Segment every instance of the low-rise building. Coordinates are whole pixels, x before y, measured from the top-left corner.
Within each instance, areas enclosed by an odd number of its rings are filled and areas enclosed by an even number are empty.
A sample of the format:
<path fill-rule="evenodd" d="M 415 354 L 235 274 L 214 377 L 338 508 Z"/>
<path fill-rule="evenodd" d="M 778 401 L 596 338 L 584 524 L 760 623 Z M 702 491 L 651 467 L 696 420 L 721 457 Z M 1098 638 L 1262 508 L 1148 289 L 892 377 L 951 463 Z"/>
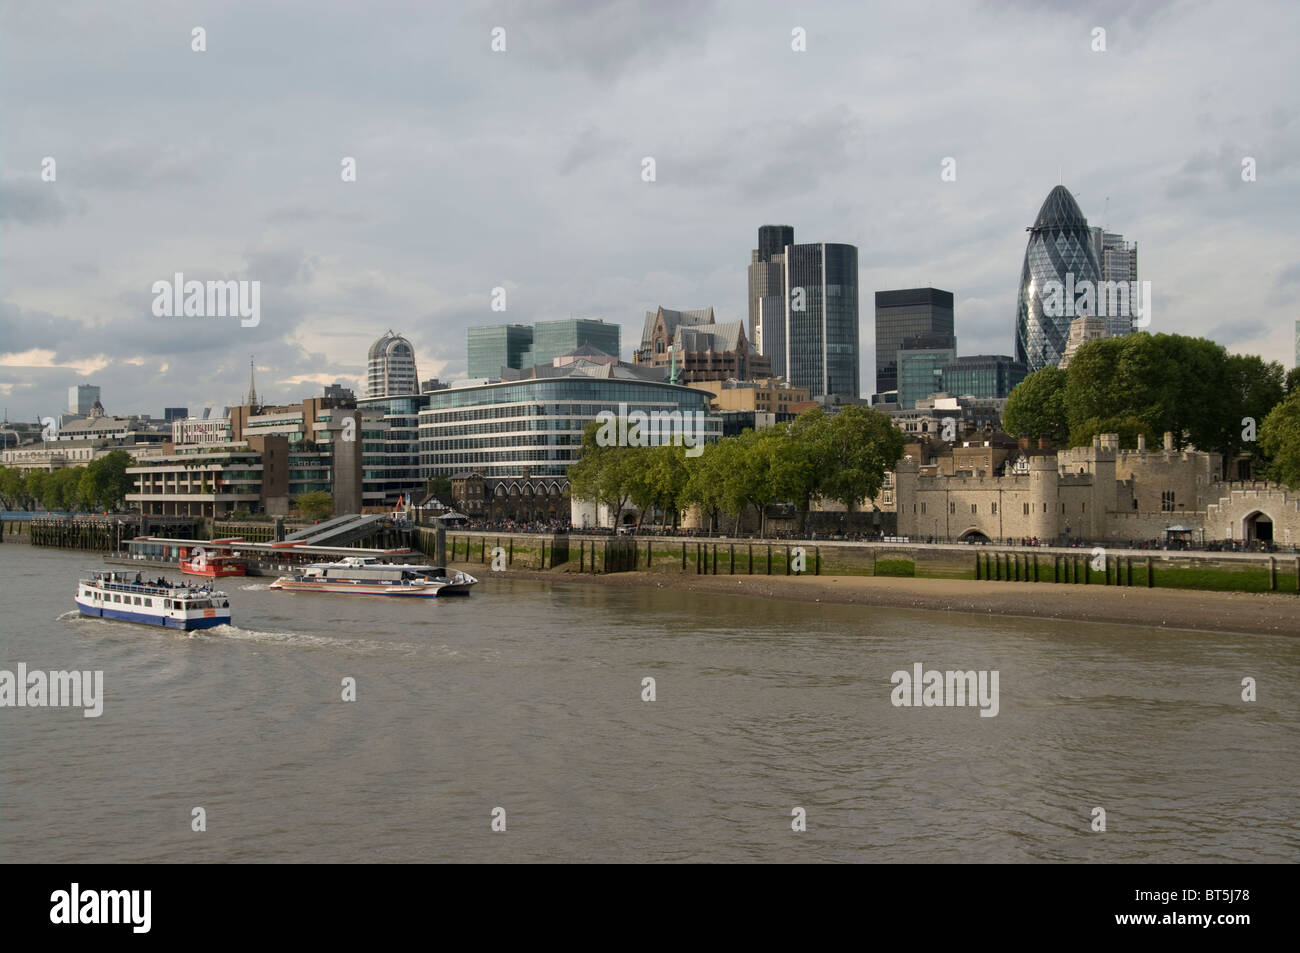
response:
<path fill-rule="evenodd" d="M 1175 450 L 1171 433 L 1166 435 L 1162 449 L 1148 449 L 1142 439 L 1134 450 L 1121 450 L 1117 434 L 1095 436 L 1092 446 L 1055 451 L 1041 443 L 1035 448 L 1023 439 L 1015 450 L 997 441 L 967 441 L 947 451 L 933 442 L 922 451 L 913 446 L 894 469 L 899 534 L 911 537 L 984 541 L 1036 539 L 1044 543 L 1061 544 L 1079 540 L 1117 545 L 1163 539 L 1174 529 L 1198 541 L 1257 541 L 1290 546 L 1300 543 L 1300 498 L 1280 486 L 1259 482 L 1245 484 L 1221 481 L 1221 455 L 1189 449 Z"/>

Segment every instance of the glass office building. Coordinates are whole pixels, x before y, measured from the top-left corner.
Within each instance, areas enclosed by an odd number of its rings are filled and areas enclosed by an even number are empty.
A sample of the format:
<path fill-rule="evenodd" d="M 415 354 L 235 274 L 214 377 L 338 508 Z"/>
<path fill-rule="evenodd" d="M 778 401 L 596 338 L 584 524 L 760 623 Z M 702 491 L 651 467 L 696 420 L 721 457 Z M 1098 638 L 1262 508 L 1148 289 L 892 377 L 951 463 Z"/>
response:
<path fill-rule="evenodd" d="M 977 355 L 958 358 L 942 367 L 942 391 L 955 396 L 971 395 L 975 397 L 1000 399 L 1009 397 L 1010 393 L 1028 374 L 1027 366 L 1007 355 Z"/>
<path fill-rule="evenodd" d="M 905 410 L 914 409 L 918 401 L 943 390 L 942 382 L 943 368 L 956 359 L 956 341 L 951 335 L 925 335 L 919 337 L 906 339 L 903 346 L 896 353 L 896 360 L 899 385 L 898 390 L 900 407 Z"/>
<path fill-rule="evenodd" d="M 549 321 L 539 321 L 534 324 L 531 356 L 525 355 L 523 367 L 552 363 L 555 358 L 569 354 L 586 345 L 618 358 L 621 350 L 621 326 L 598 319 L 575 318 Z"/>
<path fill-rule="evenodd" d="M 875 292 L 875 326 L 876 394 L 883 394 L 900 389 L 897 361 L 897 353 L 907 339 L 923 335 L 937 334 L 950 336 L 954 334 L 954 300 L 953 293 L 934 288 L 917 288 Z"/>
<path fill-rule="evenodd" d="M 407 494 L 417 497 L 427 484 L 421 471 L 418 436 L 419 411 L 426 405 L 429 394 L 394 398 L 357 400 L 357 409 L 361 412 L 362 470 L 362 503 L 367 507 L 392 505 Z"/>
<path fill-rule="evenodd" d="M 534 330 L 530 325 L 515 324 L 467 328 L 467 377 L 501 379 L 503 366 L 519 370 L 525 367 L 525 356 L 532 351 Z"/>
<path fill-rule="evenodd" d="M 718 417 L 709 413 L 709 394 L 702 390 L 650 381 L 610 377 L 601 379 L 577 372 L 573 375 L 453 388 L 423 395 L 429 404 L 419 412 L 419 447 L 421 470 L 426 477 L 478 469 L 487 477 L 518 477 L 527 468 L 531 476 L 563 476 L 580 453 L 583 430 L 601 411 L 660 413 L 702 414 L 705 442 L 717 441 L 722 426 Z"/>
<path fill-rule="evenodd" d="M 785 255 L 784 327 L 775 335 L 763 331 L 763 354 L 772 357 L 772 373 L 799 387 L 806 387 L 813 399 L 856 401 L 860 395 L 857 259 L 856 246 L 832 243 L 789 245 Z M 762 312 L 764 326 L 769 322 L 765 297 Z"/>
<path fill-rule="evenodd" d="M 1068 339 L 1070 325 L 1075 316 L 1073 302 L 1066 302 L 1060 315 L 1047 315 L 1044 305 L 1045 284 L 1050 281 L 1059 282 L 1063 288 L 1085 281 L 1095 284 L 1100 276 L 1092 235 L 1086 220 L 1074 198 L 1064 186 L 1056 186 L 1049 194 L 1031 227 L 1023 264 L 1017 306 L 1016 329 L 1016 359 L 1026 365 L 1031 373 L 1049 366 L 1057 366 L 1063 356 Z"/>

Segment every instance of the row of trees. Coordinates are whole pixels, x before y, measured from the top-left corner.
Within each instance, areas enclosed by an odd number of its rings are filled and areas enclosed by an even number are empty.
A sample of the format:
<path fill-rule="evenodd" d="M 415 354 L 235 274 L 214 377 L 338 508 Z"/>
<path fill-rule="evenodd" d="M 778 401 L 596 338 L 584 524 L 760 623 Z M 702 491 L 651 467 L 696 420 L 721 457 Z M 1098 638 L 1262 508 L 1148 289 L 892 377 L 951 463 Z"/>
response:
<path fill-rule="evenodd" d="M 131 455 L 121 450 L 115 450 L 84 466 L 63 468 L 53 471 L 0 467 L 0 507 L 9 510 L 27 510 L 37 505 L 46 510 L 69 511 L 116 511 L 122 507 L 127 493 L 132 492 L 134 480 L 125 471 L 132 463 Z"/>
<path fill-rule="evenodd" d="M 1011 394 L 1003 415 L 1003 429 L 1012 435 L 1049 436 L 1060 445 L 1085 446 L 1099 433 L 1119 433 L 1122 447 L 1135 448 L 1140 433 L 1154 446 L 1165 432 L 1172 432 L 1178 448 L 1191 444 L 1202 450 L 1222 453 L 1225 466 L 1241 452 L 1252 454 L 1259 469 L 1267 468 L 1265 444 L 1257 438 L 1257 429 L 1284 397 L 1300 388 L 1300 373 L 1286 374 L 1281 364 L 1252 355 L 1235 355 L 1209 339 L 1178 335 L 1141 333 L 1089 342 L 1081 347 L 1065 371 L 1050 367 L 1029 375 Z"/>
<path fill-rule="evenodd" d="M 694 504 L 709 516 L 710 528 L 716 531 L 720 514 L 738 517 L 750 507 L 757 509 L 763 533 L 767 505 L 779 502 L 792 502 L 799 512 L 801 530 L 812 502 L 820 498 L 842 502 L 850 513 L 858 502 L 878 495 L 886 470 L 892 468 L 902 454 L 906 438 L 885 414 L 851 405 L 832 415 L 819 408 L 806 412 L 789 424 L 757 432 L 751 430 L 706 446 L 702 454 L 690 458 L 682 446 L 602 446 L 597 442 L 598 422 L 590 423 L 584 433 L 581 457 L 569 470 L 573 498 L 598 501 L 612 512 L 616 525 L 630 502 L 644 513 L 656 507 L 671 515 L 674 527 L 681 512 Z"/>

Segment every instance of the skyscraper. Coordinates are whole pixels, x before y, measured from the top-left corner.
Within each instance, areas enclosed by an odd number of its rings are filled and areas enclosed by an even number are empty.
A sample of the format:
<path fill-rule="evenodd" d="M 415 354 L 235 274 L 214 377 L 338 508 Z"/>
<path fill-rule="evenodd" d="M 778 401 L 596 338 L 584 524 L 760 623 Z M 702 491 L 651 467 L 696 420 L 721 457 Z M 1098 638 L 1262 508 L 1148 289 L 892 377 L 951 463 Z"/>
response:
<path fill-rule="evenodd" d="M 501 379 L 503 366 L 518 370 L 524 367 L 525 355 L 532 351 L 535 331 L 531 325 L 514 324 L 467 328 L 467 377 L 473 379 Z"/>
<path fill-rule="evenodd" d="M 758 338 L 764 299 L 771 298 L 765 305 L 770 316 L 780 309 L 784 322 L 784 256 L 786 247 L 794 244 L 794 231 L 792 226 L 780 225 L 765 225 L 760 227 L 758 234 L 758 248 L 752 251 L 749 272 L 749 338 L 762 353 L 766 354 Z"/>
<path fill-rule="evenodd" d="M 906 339 L 926 335 L 954 335 L 954 301 L 952 293 L 931 287 L 875 292 L 875 325 L 876 393 L 881 394 L 899 389 L 899 378 L 897 366 L 897 352 Z"/>
<path fill-rule="evenodd" d="M 367 397 L 375 397 L 419 395 L 418 380 L 413 349 L 408 340 L 390 330 L 370 347 L 368 358 Z"/>
<path fill-rule="evenodd" d="M 100 387 L 93 385 L 75 385 L 69 388 L 69 399 L 68 410 L 70 414 L 88 415 L 95 404 L 100 400 L 101 394 Z"/>
<path fill-rule="evenodd" d="M 794 385 L 808 388 L 813 398 L 855 401 L 860 397 L 859 360 L 859 324 L 856 246 L 836 243 L 788 245 L 785 273 L 786 288 L 784 333 L 786 369 L 783 376 Z M 773 359 L 773 373 L 782 375 Z"/>
<path fill-rule="evenodd" d="M 758 246 L 752 253 L 749 272 L 750 336 L 758 352 L 771 360 L 772 373 L 797 386 L 806 387 L 814 399 L 852 401 L 860 397 L 857 259 L 857 246 L 835 243 L 793 244 L 793 227 L 767 224 L 759 229 Z"/>
<path fill-rule="evenodd" d="M 1137 244 L 1124 241 L 1123 235 L 1106 231 L 1099 227 L 1092 227 L 1090 231 L 1094 253 L 1097 260 L 1102 282 L 1138 282 L 1137 253 Z M 1131 313 L 1126 315 L 1113 315 L 1106 313 L 1107 336 L 1121 336 L 1133 332 L 1133 317 Z"/>
<path fill-rule="evenodd" d="M 621 326 L 593 318 L 572 318 L 536 322 L 533 331 L 533 340 L 531 360 L 525 355 L 525 366 L 551 363 L 557 357 L 568 354 L 584 346 L 590 346 L 618 358 L 621 353 Z"/>
<path fill-rule="evenodd" d="M 1043 303 L 1046 282 L 1057 282 L 1063 287 L 1071 289 L 1086 281 L 1094 285 L 1101 277 L 1089 226 L 1075 199 L 1063 185 L 1057 185 L 1047 196 L 1033 225 L 1026 230 L 1030 233 L 1025 254 L 1018 297 L 1016 324 L 1016 357 L 1032 372 L 1058 364 L 1065 350 L 1071 322 L 1076 315 L 1073 301 L 1066 301 L 1061 314 L 1048 313 Z"/>

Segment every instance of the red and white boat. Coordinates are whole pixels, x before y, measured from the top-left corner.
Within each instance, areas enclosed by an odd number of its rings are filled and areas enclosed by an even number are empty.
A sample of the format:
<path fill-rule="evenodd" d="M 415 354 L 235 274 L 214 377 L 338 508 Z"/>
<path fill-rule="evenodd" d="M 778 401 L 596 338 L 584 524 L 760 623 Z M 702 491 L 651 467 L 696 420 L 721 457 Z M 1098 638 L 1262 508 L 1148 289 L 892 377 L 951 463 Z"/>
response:
<path fill-rule="evenodd" d="M 182 554 L 180 566 L 182 573 L 210 578 L 235 577 L 242 577 L 247 575 L 247 566 L 243 559 L 229 555 L 219 554 L 208 554 L 202 547 L 194 549 L 188 556 Z"/>

